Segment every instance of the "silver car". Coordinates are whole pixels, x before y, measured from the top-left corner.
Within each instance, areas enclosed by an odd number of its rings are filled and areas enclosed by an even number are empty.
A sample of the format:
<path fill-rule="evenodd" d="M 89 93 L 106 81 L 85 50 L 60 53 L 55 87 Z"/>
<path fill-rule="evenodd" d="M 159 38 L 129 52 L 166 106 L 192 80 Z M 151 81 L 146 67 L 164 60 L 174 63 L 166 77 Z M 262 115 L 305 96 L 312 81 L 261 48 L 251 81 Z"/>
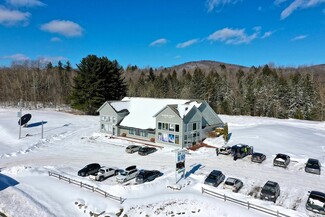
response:
<path fill-rule="evenodd" d="M 223 186 L 224 189 L 231 189 L 232 191 L 237 193 L 243 186 L 243 182 L 240 179 L 228 177 L 225 182 Z"/>
<path fill-rule="evenodd" d="M 132 153 L 138 152 L 141 147 L 142 146 L 133 145 L 129 145 L 125 150 L 126 152 L 131 154 Z"/>
<path fill-rule="evenodd" d="M 316 174 L 320 175 L 321 173 L 321 165 L 319 161 L 320 160 L 309 158 L 306 164 L 305 168 L 305 172 L 310 173 Z"/>
<path fill-rule="evenodd" d="M 325 193 L 320 192 L 316 191 L 311 191 L 307 201 L 306 204 L 306 209 L 310 211 L 324 215 L 325 215 Z"/>

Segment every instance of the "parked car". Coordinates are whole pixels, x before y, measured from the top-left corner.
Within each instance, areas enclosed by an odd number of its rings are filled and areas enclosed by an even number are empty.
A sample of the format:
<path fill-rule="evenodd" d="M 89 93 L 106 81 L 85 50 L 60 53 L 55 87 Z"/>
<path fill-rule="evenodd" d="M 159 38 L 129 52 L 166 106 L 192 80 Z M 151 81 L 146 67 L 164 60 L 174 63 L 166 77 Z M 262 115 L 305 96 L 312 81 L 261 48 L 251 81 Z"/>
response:
<path fill-rule="evenodd" d="M 280 194 L 280 187 L 278 183 L 276 182 L 271 181 L 267 181 L 263 187 L 261 191 L 260 198 L 260 199 L 264 200 L 273 201 L 275 203 Z"/>
<path fill-rule="evenodd" d="M 252 154 L 251 161 L 257 163 L 262 163 L 266 158 L 266 156 L 265 155 L 261 153 L 256 152 Z"/>
<path fill-rule="evenodd" d="M 93 163 L 91 164 L 85 166 L 85 167 L 78 171 L 78 176 L 82 176 L 83 177 L 91 175 L 97 173 L 101 166 L 97 163 Z"/>
<path fill-rule="evenodd" d="M 253 152 L 253 146 L 249 146 L 244 144 L 237 144 L 231 147 L 231 153 L 234 158 L 234 160 L 241 159 L 247 156 L 247 155 L 251 155 Z"/>
<path fill-rule="evenodd" d="M 119 175 L 116 178 L 117 182 L 122 183 L 126 182 L 134 178 L 135 178 L 138 173 L 138 168 L 137 170 L 136 166 L 129 166 L 131 167 L 127 167 L 124 171 L 121 171 Z"/>
<path fill-rule="evenodd" d="M 93 174 L 94 175 L 89 175 L 89 178 L 92 180 L 98 181 L 102 181 L 106 178 L 111 177 L 109 176 L 114 176 L 118 174 L 118 168 L 114 167 L 106 167 L 104 166 L 100 168 L 97 173 Z"/>
<path fill-rule="evenodd" d="M 289 156 L 285 154 L 279 154 L 281 153 L 277 154 L 273 161 L 273 165 L 275 166 L 284 167 L 282 168 L 287 168 L 288 164 L 289 166 L 290 160 L 290 156 Z"/>
<path fill-rule="evenodd" d="M 316 191 L 311 191 L 307 200 L 306 205 L 306 209 L 310 211 L 324 215 L 325 215 L 325 193 L 320 192 Z"/>
<path fill-rule="evenodd" d="M 243 187 L 243 183 L 240 179 L 228 177 L 225 182 L 223 186 L 224 189 L 229 189 L 233 191 L 233 192 L 237 192 Z"/>
<path fill-rule="evenodd" d="M 309 158 L 306 164 L 305 168 L 305 172 L 310 173 L 316 174 L 320 175 L 321 173 L 321 165 L 319 161 L 320 160 Z"/>
<path fill-rule="evenodd" d="M 153 153 L 157 151 L 157 149 L 153 147 L 143 146 L 145 147 L 141 147 L 138 152 L 138 154 L 143 156 L 146 155 Z"/>
<path fill-rule="evenodd" d="M 142 146 L 133 145 L 129 145 L 128 148 L 127 146 L 125 150 L 126 152 L 131 154 L 132 153 L 138 152 L 141 147 Z"/>
<path fill-rule="evenodd" d="M 222 146 L 219 150 L 219 154 L 227 155 L 231 154 L 231 147 L 229 146 Z"/>
<path fill-rule="evenodd" d="M 213 170 L 207 177 L 204 182 L 204 184 L 210 185 L 216 187 L 225 180 L 225 176 L 221 171 L 217 170 Z"/>
<path fill-rule="evenodd" d="M 152 181 L 156 178 L 162 175 L 162 173 L 160 171 L 156 170 L 141 170 L 136 176 L 136 182 L 139 184 L 146 182 L 148 182 Z"/>

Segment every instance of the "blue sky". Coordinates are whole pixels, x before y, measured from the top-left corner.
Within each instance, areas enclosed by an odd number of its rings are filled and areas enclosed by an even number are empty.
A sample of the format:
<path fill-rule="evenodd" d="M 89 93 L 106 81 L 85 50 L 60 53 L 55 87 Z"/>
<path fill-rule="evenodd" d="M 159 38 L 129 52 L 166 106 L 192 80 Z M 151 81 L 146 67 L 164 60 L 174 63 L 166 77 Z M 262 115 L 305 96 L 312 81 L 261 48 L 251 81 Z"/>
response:
<path fill-rule="evenodd" d="M 12 61 L 29 60 L 52 61 L 55 65 L 58 60 L 69 61 L 74 65 L 80 63 L 81 59 L 90 54 L 116 59 L 124 67 L 130 64 L 142 67 L 150 66 L 155 67 L 163 66 L 167 67 L 190 61 L 207 60 L 212 60 L 248 66 L 257 66 L 272 63 L 278 66 L 294 66 L 320 64 L 325 64 L 325 0 L 261 0 L 257 1 L 249 0 L 90 0 L 0 0 L 0 66 L 9 66 Z"/>

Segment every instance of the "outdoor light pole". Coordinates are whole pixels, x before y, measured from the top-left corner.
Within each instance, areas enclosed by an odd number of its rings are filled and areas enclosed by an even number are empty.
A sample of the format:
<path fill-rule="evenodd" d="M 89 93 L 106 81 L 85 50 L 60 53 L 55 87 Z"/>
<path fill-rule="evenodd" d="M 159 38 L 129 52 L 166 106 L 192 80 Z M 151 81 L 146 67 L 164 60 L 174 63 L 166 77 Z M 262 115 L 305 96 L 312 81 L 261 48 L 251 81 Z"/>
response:
<path fill-rule="evenodd" d="M 18 117 L 19 117 L 19 139 L 21 139 L 21 123 L 22 111 L 22 107 L 21 103 L 22 105 L 22 100 L 20 99 L 19 105 L 20 109 Z"/>

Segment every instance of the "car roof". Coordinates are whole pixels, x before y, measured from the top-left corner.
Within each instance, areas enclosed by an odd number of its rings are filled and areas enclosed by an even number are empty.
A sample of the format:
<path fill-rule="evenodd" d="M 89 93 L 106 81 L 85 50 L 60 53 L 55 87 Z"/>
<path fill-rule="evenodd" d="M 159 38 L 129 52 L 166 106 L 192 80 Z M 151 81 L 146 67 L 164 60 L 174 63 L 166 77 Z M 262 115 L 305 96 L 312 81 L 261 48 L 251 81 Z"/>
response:
<path fill-rule="evenodd" d="M 229 177 L 226 179 L 226 182 L 230 182 L 235 183 L 238 179 L 237 178 Z"/>
<path fill-rule="evenodd" d="M 325 193 L 317 191 L 311 191 L 310 194 L 311 195 L 319 196 L 325 198 Z"/>
<path fill-rule="evenodd" d="M 217 175 L 222 174 L 222 172 L 218 170 L 214 170 L 209 174 Z"/>
<path fill-rule="evenodd" d="M 278 157 L 290 157 L 288 155 L 279 153 L 275 156 Z"/>
<path fill-rule="evenodd" d="M 307 162 L 314 163 L 318 163 L 320 161 L 317 159 L 309 158 Z"/>
<path fill-rule="evenodd" d="M 265 155 L 263 153 L 255 152 L 254 151 L 253 155 Z"/>
<path fill-rule="evenodd" d="M 265 185 L 274 186 L 278 185 L 278 183 L 273 181 L 267 181 L 265 184 Z"/>

